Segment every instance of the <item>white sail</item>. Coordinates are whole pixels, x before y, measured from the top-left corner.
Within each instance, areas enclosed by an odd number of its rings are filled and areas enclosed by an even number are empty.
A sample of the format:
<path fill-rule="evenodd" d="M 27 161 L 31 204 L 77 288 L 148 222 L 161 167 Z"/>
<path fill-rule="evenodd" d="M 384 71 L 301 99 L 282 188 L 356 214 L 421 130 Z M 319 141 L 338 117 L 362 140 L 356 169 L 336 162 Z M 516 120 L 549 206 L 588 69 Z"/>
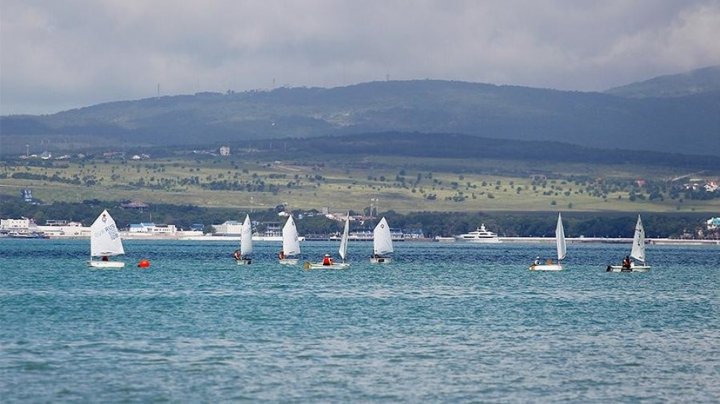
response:
<path fill-rule="evenodd" d="M 124 254 L 124 250 L 120 236 L 117 228 L 115 222 L 105 209 L 91 226 L 91 257 L 108 256 L 112 256 Z"/>
<path fill-rule="evenodd" d="M 566 242 L 565 238 L 564 229 L 560 212 L 558 215 L 558 220 L 555 235 L 556 233 L 556 240 L 558 260 L 564 259 L 566 255 Z"/>
<path fill-rule="evenodd" d="M 389 226 L 385 218 L 383 217 L 374 230 L 373 234 L 373 238 L 374 254 L 379 255 L 389 254 L 393 252 L 392 238 Z"/>
<path fill-rule="evenodd" d="M 251 254 L 253 250 L 252 239 L 252 227 L 249 216 L 247 214 L 242 227 L 241 234 L 241 242 L 240 246 L 241 256 L 245 257 L 247 255 Z"/>
<path fill-rule="evenodd" d="M 342 260 L 346 260 L 347 254 L 348 243 L 349 233 L 349 211 L 345 223 L 343 233 L 341 239 L 339 250 L 339 254 Z"/>
<path fill-rule="evenodd" d="M 292 216 L 289 216 L 287 221 L 282 230 L 283 240 L 283 251 L 285 256 L 289 256 L 296 255 L 300 254 L 300 245 L 297 230 Z"/>
<path fill-rule="evenodd" d="M 640 216 L 638 214 L 638 219 L 636 224 L 633 241 L 633 244 L 630 256 L 642 262 L 645 262 L 645 235 L 644 230 Z"/>

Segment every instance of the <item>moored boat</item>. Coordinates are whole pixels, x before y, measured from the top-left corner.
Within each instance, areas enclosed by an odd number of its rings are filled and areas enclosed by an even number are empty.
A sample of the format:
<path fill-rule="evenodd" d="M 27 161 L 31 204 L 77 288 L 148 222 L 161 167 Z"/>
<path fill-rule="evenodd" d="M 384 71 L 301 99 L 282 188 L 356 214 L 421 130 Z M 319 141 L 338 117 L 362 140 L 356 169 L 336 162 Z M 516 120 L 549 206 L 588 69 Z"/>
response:
<path fill-rule="evenodd" d="M 474 231 L 467 233 L 455 236 L 454 237 L 455 240 L 463 242 L 476 243 L 497 243 L 501 242 L 496 233 L 487 230 L 483 222 L 481 226 Z"/>

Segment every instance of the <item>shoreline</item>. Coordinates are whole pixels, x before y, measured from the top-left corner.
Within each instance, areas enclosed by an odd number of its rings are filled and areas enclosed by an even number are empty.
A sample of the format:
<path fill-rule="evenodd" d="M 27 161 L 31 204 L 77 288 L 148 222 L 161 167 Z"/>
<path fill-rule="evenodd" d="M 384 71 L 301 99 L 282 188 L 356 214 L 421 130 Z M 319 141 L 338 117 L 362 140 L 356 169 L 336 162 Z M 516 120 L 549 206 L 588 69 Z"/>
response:
<path fill-rule="evenodd" d="M 453 245 L 483 245 L 512 244 L 550 244 L 555 243 L 555 237 L 498 237 L 499 242 L 474 242 L 452 241 L 440 241 L 430 238 L 408 238 L 400 241 L 410 243 L 423 242 Z M 173 235 L 130 235 L 122 234 L 122 240 L 174 241 L 223 242 L 231 241 L 240 242 L 240 236 L 195 236 Z M 681 239 L 659 238 L 647 238 L 646 245 L 691 245 L 720 246 L 720 240 L 702 239 Z M 633 238 L 578 237 L 565 239 L 568 244 L 632 244 Z M 73 236 L 50 235 L 46 240 L 90 240 L 87 236 Z M 262 237 L 253 238 L 253 242 L 268 243 L 281 243 L 281 239 L 270 239 Z M 301 242 L 327 242 L 336 240 L 322 239 L 306 239 L 301 236 Z M 41 238 L 26 238 L 0 237 L 0 240 L 6 239 L 11 240 L 36 240 Z M 370 242 L 373 240 L 350 240 L 354 242 Z"/>

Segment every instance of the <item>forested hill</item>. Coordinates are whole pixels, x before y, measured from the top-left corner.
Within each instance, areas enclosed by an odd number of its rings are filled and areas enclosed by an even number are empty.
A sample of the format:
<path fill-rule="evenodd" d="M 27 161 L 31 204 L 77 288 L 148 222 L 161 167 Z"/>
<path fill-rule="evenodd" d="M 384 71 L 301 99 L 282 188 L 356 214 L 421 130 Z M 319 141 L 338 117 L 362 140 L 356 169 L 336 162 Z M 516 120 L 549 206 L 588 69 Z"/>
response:
<path fill-rule="evenodd" d="M 353 155 L 474 159 L 488 159 L 514 161 L 535 161 L 539 163 L 556 162 L 598 164 L 628 164 L 696 169 L 717 169 L 717 156 L 693 155 L 674 153 L 648 152 L 638 153 L 634 151 L 617 149 L 613 150 L 591 148 L 559 142 L 508 140 L 493 139 L 461 134 L 434 134 L 387 132 L 353 135 L 254 141 L 233 144 L 234 148 L 241 150 L 247 148 L 269 152 L 279 158 L 283 156 L 310 160 L 327 155 L 335 156 Z"/>
<path fill-rule="evenodd" d="M 213 144 L 255 139 L 323 136 L 378 132 L 433 133 L 455 133 L 501 139 L 562 142 L 586 147 L 713 155 L 720 154 L 720 92 L 705 92 L 684 96 L 656 98 L 633 98 L 600 93 L 578 92 L 448 81 L 421 80 L 375 82 L 335 88 L 281 88 L 270 91 L 207 93 L 108 103 L 44 116 L 8 116 L 0 118 L 4 154 L 24 152 L 25 144 L 61 148 L 91 146 Z"/>

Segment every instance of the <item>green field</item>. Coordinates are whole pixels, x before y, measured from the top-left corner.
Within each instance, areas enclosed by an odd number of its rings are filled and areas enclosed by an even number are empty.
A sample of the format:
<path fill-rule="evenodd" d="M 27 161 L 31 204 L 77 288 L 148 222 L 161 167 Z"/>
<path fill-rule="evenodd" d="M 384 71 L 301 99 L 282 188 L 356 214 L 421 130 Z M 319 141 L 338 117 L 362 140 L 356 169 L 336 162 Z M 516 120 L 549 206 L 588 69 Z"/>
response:
<path fill-rule="evenodd" d="M 150 203 L 188 204 L 205 207 L 228 207 L 253 209 L 270 208 L 285 202 L 292 209 L 303 209 L 362 210 L 373 204 L 381 210 L 394 210 L 398 212 L 425 211 L 538 211 L 697 212 L 717 212 L 720 208 L 720 198 L 697 199 L 677 189 L 681 182 L 670 180 L 688 174 L 680 169 L 618 165 L 548 164 L 534 165 L 524 162 L 506 160 L 385 157 L 330 158 L 311 162 L 287 160 L 281 161 L 249 154 L 227 158 L 213 157 L 192 158 L 184 157 L 138 161 L 98 159 L 79 162 L 65 161 L 6 161 L 0 168 L 0 195 L 19 197 L 22 188 L 31 188 L 35 198 L 45 202 L 78 202 L 89 199 L 112 200 L 139 200 Z M 702 172 L 701 176 L 718 178 L 719 173 Z M 645 180 L 645 186 L 637 186 L 637 179 Z"/>

